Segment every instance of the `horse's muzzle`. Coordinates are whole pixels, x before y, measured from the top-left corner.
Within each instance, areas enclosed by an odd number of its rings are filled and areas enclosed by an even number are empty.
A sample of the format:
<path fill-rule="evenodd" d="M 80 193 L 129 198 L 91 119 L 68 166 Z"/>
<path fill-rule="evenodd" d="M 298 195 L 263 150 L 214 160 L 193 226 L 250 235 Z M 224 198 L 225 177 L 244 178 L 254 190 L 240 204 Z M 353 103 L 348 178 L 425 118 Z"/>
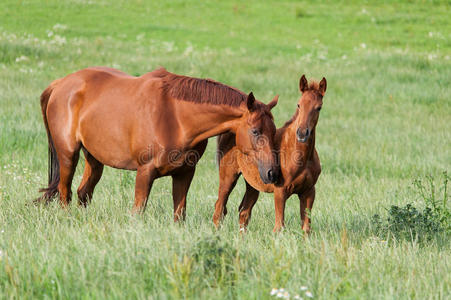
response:
<path fill-rule="evenodd" d="M 296 138 L 298 142 L 300 142 L 305 143 L 308 139 L 309 136 L 311 132 L 308 127 L 307 129 L 303 130 L 300 128 L 298 128 L 296 132 Z"/>
<path fill-rule="evenodd" d="M 266 184 L 276 183 L 278 181 L 280 173 L 279 169 L 275 167 L 266 168 L 261 165 L 258 168 L 261 180 Z"/>

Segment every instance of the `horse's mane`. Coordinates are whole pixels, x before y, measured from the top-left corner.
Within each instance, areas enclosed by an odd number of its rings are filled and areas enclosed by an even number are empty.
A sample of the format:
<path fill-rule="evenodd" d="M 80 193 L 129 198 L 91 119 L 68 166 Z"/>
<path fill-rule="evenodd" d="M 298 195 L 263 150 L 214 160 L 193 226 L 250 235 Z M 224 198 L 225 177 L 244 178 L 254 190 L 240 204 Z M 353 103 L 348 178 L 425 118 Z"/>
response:
<path fill-rule="evenodd" d="M 157 76 L 163 78 L 163 91 L 172 97 L 180 100 L 198 103 L 206 103 L 214 105 L 225 105 L 237 107 L 247 99 L 247 95 L 244 93 L 236 89 L 216 81 L 209 79 L 203 79 L 179 75 L 171 73 L 162 68 L 153 72 Z"/>
<path fill-rule="evenodd" d="M 309 84 L 308 90 L 306 91 L 318 91 L 319 89 L 319 84 L 317 81 L 311 80 Z M 284 128 L 290 125 L 296 118 L 298 114 L 298 110 L 297 108 L 293 116 L 286 122 L 282 128 Z"/>

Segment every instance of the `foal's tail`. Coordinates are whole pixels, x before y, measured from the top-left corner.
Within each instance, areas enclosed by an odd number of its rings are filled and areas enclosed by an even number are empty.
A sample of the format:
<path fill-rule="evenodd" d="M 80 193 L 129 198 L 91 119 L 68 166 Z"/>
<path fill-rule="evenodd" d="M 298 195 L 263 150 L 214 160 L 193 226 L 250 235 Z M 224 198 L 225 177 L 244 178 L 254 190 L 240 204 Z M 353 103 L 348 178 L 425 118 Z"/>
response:
<path fill-rule="evenodd" d="M 59 163 L 57 158 L 57 154 L 55 148 L 51 134 L 49 130 L 48 122 L 47 117 L 47 107 L 49 99 L 57 81 L 54 81 L 45 89 L 41 95 L 40 99 L 40 103 L 44 122 L 48 138 L 49 153 L 48 164 L 48 187 L 40 189 L 39 192 L 45 193 L 39 198 L 35 200 L 38 202 L 45 202 L 47 203 L 52 200 L 52 198 L 56 196 L 58 192 L 58 186 L 60 179 L 60 174 Z"/>

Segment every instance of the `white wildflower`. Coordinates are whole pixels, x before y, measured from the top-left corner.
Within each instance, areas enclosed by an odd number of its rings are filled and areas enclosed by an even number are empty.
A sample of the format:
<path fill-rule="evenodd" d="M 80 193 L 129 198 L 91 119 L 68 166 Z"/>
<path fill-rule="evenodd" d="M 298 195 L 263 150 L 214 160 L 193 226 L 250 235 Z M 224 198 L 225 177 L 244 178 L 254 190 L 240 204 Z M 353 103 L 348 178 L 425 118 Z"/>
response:
<path fill-rule="evenodd" d="M 193 48 L 190 44 L 185 50 L 183 54 L 186 56 L 190 55 L 193 51 Z"/>
<path fill-rule="evenodd" d="M 361 48 L 366 49 L 367 45 L 364 43 L 362 43 L 360 44 Z"/>
<path fill-rule="evenodd" d="M 15 61 L 18 62 L 24 61 L 28 61 L 30 59 L 26 56 L 22 55 L 22 56 L 16 58 Z"/>
<path fill-rule="evenodd" d="M 310 291 L 306 291 L 305 294 L 306 297 L 313 298 L 313 295 Z"/>
<path fill-rule="evenodd" d="M 298 294 L 294 296 L 294 299 L 299 300 L 303 300 L 303 298 L 299 295 Z"/>
<path fill-rule="evenodd" d="M 277 294 L 279 290 L 275 288 L 273 288 L 270 293 L 271 296 L 273 296 Z"/>
<path fill-rule="evenodd" d="M 289 291 L 288 293 L 287 291 L 283 293 L 283 298 L 288 299 L 290 298 Z"/>
<path fill-rule="evenodd" d="M 283 297 L 283 293 L 279 291 L 276 295 L 277 298 L 282 298 Z"/>
<path fill-rule="evenodd" d="M 54 25 L 52 29 L 56 31 L 61 30 L 65 30 L 67 29 L 67 25 L 57 23 L 57 24 Z"/>
<path fill-rule="evenodd" d="M 429 32 L 428 35 L 429 37 L 433 37 L 434 33 L 433 35 L 433 32 Z"/>
<path fill-rule="evenodd" d="M 172 42 L 163 42 L 163 45 L 168 52 L 172 52 L 174 49 L 174 43 Z"/>
<path fill-rule="evenodd" d="M 52 43 L 56 44 L 57 45 L 61 45 L 59 46 L 66 44 L 66 38 L 58 35 L 55 35 L 52 41 Z"/>
<path fill-rule="evenodd" d="M 301 286 L 300 289 L 302 291 L 306 291 L 308 288 L 305 286 Z"/>

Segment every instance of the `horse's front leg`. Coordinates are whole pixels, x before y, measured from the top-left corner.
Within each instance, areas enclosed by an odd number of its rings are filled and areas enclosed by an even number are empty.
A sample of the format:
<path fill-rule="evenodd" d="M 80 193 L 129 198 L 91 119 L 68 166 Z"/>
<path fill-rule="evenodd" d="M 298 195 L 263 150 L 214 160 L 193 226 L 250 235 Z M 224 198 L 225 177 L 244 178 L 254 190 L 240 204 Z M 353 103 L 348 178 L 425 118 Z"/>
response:
<path fill-rule="evenodd" d="M 308 235 L 309 233 L 310 235 L 310 226 L 311 220 L 310 216 L 314 201 L 315 197 L 315 187 L 312 187 L 311 189 L 306 192 L 302 194 L 298 194 L 298 195 L 300 202 L 300 207 L 301 223 L 303 231 Z"/>
<path fill-rule="evenodd" d="M 241 203 L 239 207 L 239 217 L 240 231 L 245 231 L 249 222 L 251 217 L 252 209 L 258 199 L 259 195 L 259 191 L 254 188 L 246 181 L 246 191 Z"/>
<path fill-rule="evenodd" d="M 220 178 L 218 195 L 218 199 L 215 204 L 215 210 L 213 216 L 213 222 L 218 229 L 223 218 L 227 213 L 226 207 L 229 196 L 236 184 L 240 174 L 236 170 L 232 168 L 228 169 L 226 165 L 220 165 Z"/>
<path fill-rule="evenodd" d="M 146 207 L 147 201 L 153 182 L 157 176 L 157 171 L 155 167 L 152 163 L 147 163 L 149 164 L 142 165 L 137 168 L 137 172 L 135 186 L 135 200 L 132 211 L 134 213 L 140 213 L 144 211 Z"/>
<path fill-rule="evenodd" d="M 173 189 L 172 194 L 173 192 L 174 216 L 174 222 L 176 222 L 180 219 L 185 220 L 186 214 L 186 197 L 193 177 L 195 172 L 195 167 L 193 167 L 184 172 L 176 175 L 172 175 L 173 183 Z"/>
<path fill-rule="evenodd" d="M 275 212 L 275 225 L 273 231 L 275 232 L 279 232 L 284 226 L 284 218 L 285 204 L 288 197 L 289 196 L 286 191 L 282 188 L 277 188 L 274 190 Z"/>

